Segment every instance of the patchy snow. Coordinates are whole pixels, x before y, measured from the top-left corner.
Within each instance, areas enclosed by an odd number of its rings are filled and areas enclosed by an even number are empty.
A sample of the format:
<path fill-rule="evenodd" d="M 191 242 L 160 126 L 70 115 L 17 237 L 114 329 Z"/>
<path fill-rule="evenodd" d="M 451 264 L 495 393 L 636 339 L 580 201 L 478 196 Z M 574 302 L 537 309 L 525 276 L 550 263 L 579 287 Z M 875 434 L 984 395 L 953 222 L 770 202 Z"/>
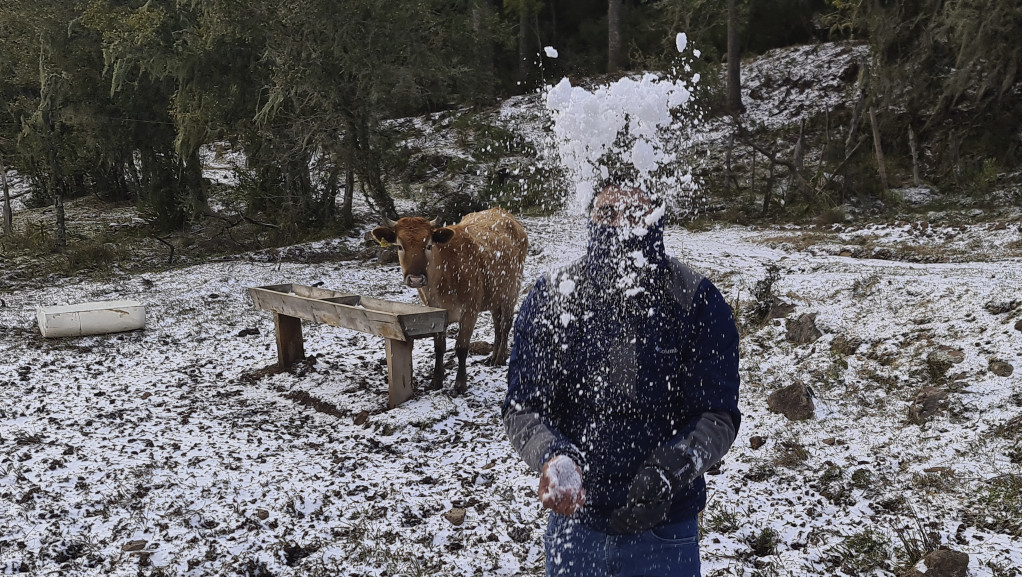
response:
<path fill-rule="evenodd" d="M 306 350 L 317 362 L 292 372 L 259 371 L 276 362 L 272 317 L 252 308 L 246 288 L 291 281 L 411 303 L 417 296 L 399 285 L 398 267 L 346 262 L 303 264 L 249 261 L 205 264 L 108 284 L 80 281 L 2 297 L 0 352 L 9 367 L 0 378 L 0 569 L 83 575 L 133 575 L 147 563 L 176 575 L 231 575 L 240 567 L 261 567 L 276 575 L 337 574 L 541 574 L 544 516 L 536 497 L 537 479 L 512 452 L 498 415 L 506 369 L 470 362 L 468 394 L 451 397 L 452 370 L 445 391 L 422 391 L 430 376 L 432 346 L 421 341 L 414 351 L 416 394 L 409 402 L 388 412 L 383 339 L 357 332 L 305 323 Z M 987 372 L 992 357 L 1022 368 L 1021 333 L 1013 328 L 1022 308 L 992 315 L 986 304 L 1017 299 L 1022 273 L 1019 258 L 956 264 L 924 264 L 851 258 L 768 246 L 781 229 L 719 228 L 699 233 L 668 227 L 668 250 L 711 276 L 731 303 L 744 307 L 768 263 L 782 269 L 775 291 L 797 305 L 795 315 L 813 311 L 825 336 L 813 346 L 788 344 L 780 319 L 749 334 L 742 340 L 742 430 L 719 475 L 709 477 L 711 516 L 738 510 L 740 528 L 726 533 L 708 530 L 702 541 L 706 574 L 751 575 L 758 563 L 774 563 L 803 575 L 833 575 L 829 560 L 842 539 L 871 526 L 889 537 L 921 516 L 950 545 L 978 559 L 973 575 L 993 575 L 986 563 L 1022 566 L 1022 538 L 969 525 L 959 532 L 964 513 L 991 478 L 1020 471 L 1007 455 L 1011 440 L 991 432 L 1021 414 L 1019 369 L 1008 379 Z M 139 332 L 58 340 L 40 338 L 33 314 L 38 305 L 133 298 L 147 305 L 147 327 Z M 586 223 L 579 217 L 523 218 L 533 246 L 525 275 L 530 279 L 582 256 Z M 908 402 L 925 380 L 925 355 L 939 344 L 962 348 L 965 355 L 956 372 L 950 409 L 923 427 L 905 423 Z M 797 379 L 810 384 L 826 408 L 815 421 L 794 424 L 765 409 L 768 393 Z M 848 489 L 848 500 L 832 502 L 820 492 L 820 475 L 833 464 L 845 474 L 865 468 L 875 481 L 870 487 Z M 749 551 L 752 536 L 768 525 L 780 535 L 777 555 L 757 560 Z M 783 443 L 794 440 L 806 447 L 806 463 L 791 469 L 775 464 Z M 842 366 L 829 348 L 838 335 L 864 341 Z M 939 466 L 955 481 L 938 490 L 923 481 Z M 443 515 L 455 506 L 468 510 L 463 523 L 455 526 Z M 882 506 L 900 495 L 907 504 L 893 513 Z M 483 316 L 480 338 L 493 338 L 488 316 Z M 747 440 L 755 434 L 768 440 L 754 451 Z M 128 544 L 145 540 L 137 552 Z"/>
<path fill-rule="evenodd" d="M 545 518 L 536 495 L 538 480 L 510 448 L 499 417 L 507 370 L 470 358 L 468 393 L 452 397 L 453 355 L 444 391 L 425 391 L 432 371 L 432 343 L 420 340 L 413 353 L 416 393 L 407 403 L 388 411 L 383 338 L 304 322 L 305 351 L 316 359 L 283 373 L 272 369 L 277 357 L 272 314 L 253 309 L 247 288 L 290 281 L 414 304 L 417 293 L 400 285 L 398 265 L 342 261 L 307 264 L 281 262 L 262 253 L 246 259 L 204 264 L 101 282 L 78 280 L 0 295 L 0 571 L 74 575 L 542 575 Z M 823 336 L 811 345 L 790 344 L 782 318 L 748 330 L 742 340 L 742 428 L 718 475 L 708 476 L 710 504 L 702 519 L 703 572 L 708 575 L 835 575 L 846 539 L 868 529 L 885 538 L 888 554 L 922 525 L 945 545 L 971 555 L 970 576 L 991 577 L 1022 566 L 1022 536 L 996 524 L 1000 512 L 981 500 L 999 480 L 1021 474 L 1022 371 L 1021 230 L 1016 220 L 975 224 L 953 213 L 934 213 L 913 222 L 822 226 L 722 227 L 693 232 L 669 224 L 665 234 L 667 250 L 711 277 L 735 309 L 747 311 L 769 264 L 781 271 L 772 292 L 796 307 L 791 317 L 813 312 Z M 807 112 L 837 106 L 854 83 L 838 80 L 865 48 L 823 45 L 772 54 L 744 69 L 750 117 L 761 123 L 787 123 Z M 33 317 L 37 306 L 130 298 L 147 305 L 147 329 L 123 334 L 44 340 Z M 581 257 L 586 247 L 586 221 L 578 213 L 521 219 L 531 237 L 525 283 Z M 556 156 L 549 119 L 537 94 L 506 100 L 494 121 L 535 144 L 540 164 Z M 416 133 L 404 144 L 467 159 L 449 114 L 394 122 Z M 816 396 L 816 420 L 794 423 L 766 409 L 770 392 L 797 381 L 810 385 Z M 905 419 L 917 389 L 933 383 L 949 392 L 948 408 L 920 427 Z M 942 345 L 963 351 L 947 380 L 935 383 L 927 372 L 926 355 Z M 229 183 L 230 152 L 203 151 L 210 177 Z M 776 553 L 756 558 L 751 544 L 768 527 L 777 533 Z M 313 250 L 342 244 L 361 249 L 361 235 L 285 250 Z M 707 122 L 693 141 L 721 139 L 727 128 Z M 838 339 L 861 341 L 854 353 L 831 352 Z M 1008 378 L 990 372 L 995 359 L 1016 367 Z M 488 314 L 476 328 L 480 340 L 493 340 Z M 557 290 L 574 290 L 566 279 Z"/>

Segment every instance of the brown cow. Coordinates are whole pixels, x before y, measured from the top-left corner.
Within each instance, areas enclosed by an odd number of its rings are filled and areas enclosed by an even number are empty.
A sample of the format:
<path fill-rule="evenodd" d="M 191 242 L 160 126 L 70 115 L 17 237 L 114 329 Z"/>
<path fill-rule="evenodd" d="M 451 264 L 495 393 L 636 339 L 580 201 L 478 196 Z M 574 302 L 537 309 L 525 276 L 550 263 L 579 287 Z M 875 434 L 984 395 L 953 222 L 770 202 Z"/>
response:
<path fill-rule="evenodd" d="M 455 350 L 459 362 L 454 391 L 461 393 L 467 389 L 466 359 L 470 342 L 479 313 L 489 309 L 493 318 L 495 339 L 493 352 L 487 362 L 492 365 L 505 364 L 509 353 L 508 340 L 513 320 L 514 309 L 519 292 L 528 242 L 524 228 L 511 214 L 499 207 L 466 215 L 459 224 L 447 227 L 437 227 L 435 222 L 419 217 L 405 217 L 395 222 L 385 219 L 384 225 L 373 230 L 372 235 L 381 245 L 396 244 L 405 285 L 418 289 L 421 300 L 429 306 L 448 310 L 447 322 L 460 324 Z M 446 350 L 445 334 L 435 337 L 436 355 L 432 384 L 435 389 L 442 386 L 444 375 L 443 356 Z"/>

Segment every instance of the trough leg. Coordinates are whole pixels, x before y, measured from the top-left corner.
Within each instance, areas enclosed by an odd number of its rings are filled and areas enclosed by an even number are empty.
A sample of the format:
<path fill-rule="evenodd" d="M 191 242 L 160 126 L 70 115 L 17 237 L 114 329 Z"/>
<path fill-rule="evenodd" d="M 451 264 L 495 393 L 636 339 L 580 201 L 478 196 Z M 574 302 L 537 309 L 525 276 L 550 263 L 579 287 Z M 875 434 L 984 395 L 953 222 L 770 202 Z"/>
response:
<path fill-rule="evenodd" d="M 304 345 L 301 324 L 301 319 L 278 313 L 274 313 L 275 331 L 277 343 L 278 359 L 278 367 L 284 369 L 305 358 Z"/>
<path fill-rule="evenodd" d="M 412 358 L 413 340 L 403 341 L 386 338 L 386 354 L 388 370 L 389 394 L 388 408 L 394 408 L 412 396 Z"/>

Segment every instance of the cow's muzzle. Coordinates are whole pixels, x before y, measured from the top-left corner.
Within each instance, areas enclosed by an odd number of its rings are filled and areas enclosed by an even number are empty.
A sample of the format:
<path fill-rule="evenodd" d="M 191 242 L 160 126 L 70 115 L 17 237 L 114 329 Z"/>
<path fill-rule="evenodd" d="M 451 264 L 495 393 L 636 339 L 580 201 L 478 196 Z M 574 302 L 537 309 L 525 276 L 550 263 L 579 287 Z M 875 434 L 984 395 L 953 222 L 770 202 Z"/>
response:
<path fill-rule="evenodd" d="M 405 278 L 406 285 L 411 288 L 422 288 L 426 286 L 426 275 L 422 274 L 417 275 L 406 275 Z"/>

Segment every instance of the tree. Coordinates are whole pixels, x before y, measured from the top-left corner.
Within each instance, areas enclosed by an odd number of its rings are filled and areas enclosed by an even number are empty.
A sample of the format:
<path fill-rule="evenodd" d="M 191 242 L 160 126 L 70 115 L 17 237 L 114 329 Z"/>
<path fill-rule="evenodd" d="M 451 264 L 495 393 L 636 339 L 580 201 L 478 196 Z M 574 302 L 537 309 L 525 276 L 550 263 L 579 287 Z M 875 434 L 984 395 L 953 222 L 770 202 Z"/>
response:
<path fill-rule="evenodd" d="M 615 72 L 621 69 L 623 61 L 622 51 L 621 28 L 621 14 L 623 7 L 622 0 L 608 0 L 608 61 L 607 68 L 608 72 Z"/>
<path fill-rule="evenodd" d="M 740 43 L 740 26 L 739 22 L 737 0 L 728 0 L 727 15 L 727 111 L 737 116 L 745 111 L 741 96 L 740 64 L 741 60 Z"/>

